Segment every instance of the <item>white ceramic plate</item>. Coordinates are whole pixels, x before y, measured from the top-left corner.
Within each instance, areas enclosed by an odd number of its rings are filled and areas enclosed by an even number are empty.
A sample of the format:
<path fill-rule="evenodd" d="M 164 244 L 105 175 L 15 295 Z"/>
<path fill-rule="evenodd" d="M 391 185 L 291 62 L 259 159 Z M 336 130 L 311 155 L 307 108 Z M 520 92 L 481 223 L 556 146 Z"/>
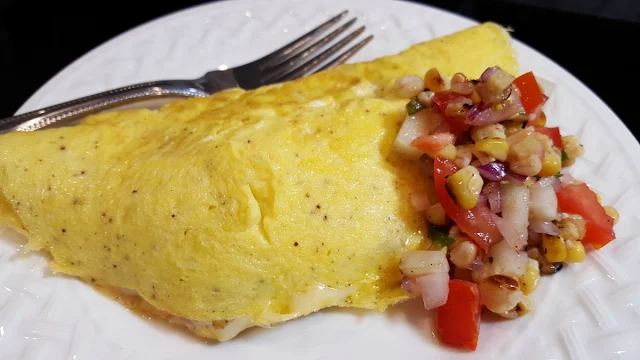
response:
<path fill-rule="evenodd" d="M 206 343 L 176 328 L 137 316 L 79 281 L 49 273 L 43 256 L 22 253 L 20 249 L 21 238 L 5 231 L 0 242 L 0 359 L 46 359 L 50 360 L 93 359 L 220 359 L 224 358 L 331 359 L 353 358 L 494 359 L 639 359 L 640 353 L 640 261 L 639 222 L 640 176 L 639 144 L 612 111 L 588 89 L 571 75 L 541 54 L 516 41 L 522 71 L 535 70 L 536 74 L 557 83 L 557 90 L 546 111 L 551 123 L 560 125 L 563 132 L 578 135 L 588 152 L 571 171 L 577 177 L 588 181 L 602 196 L 604 202 L 616 206 L 622 217 L 615 230 L 619 238 L 601 250 L 590 255 L 587 261 L 544 279 L 535 294 L 536 312 L 517 320 L 482 323 L 479 347 L 475 353 L 458 352 L 438 345 L 433 337 L 424 336 L 421 329 L 427 314 L 415 300 L 382 314 L 350 310 L 327 310 L 268 329 L 250 329 L 228 343 L 215 344 Z M 259 57 L 288 42 L 344 8 L 364 21 L 375 40 L 350 61 L 361 61 L 400 51 L 414 43 L 450 33 L 474 25 L 472 21 L 443 11 L 410 3 L 379 0 L 331 0 L 295 1 L 240 0 L 232 2 L 220 2 L 186 10 L 143 25 L 104 44 L 81 58 L 58 74 L 29 99 L 20 112 L 131 83 L 166 78 L 192 78 L 220 66 L 234 66 Z"/>

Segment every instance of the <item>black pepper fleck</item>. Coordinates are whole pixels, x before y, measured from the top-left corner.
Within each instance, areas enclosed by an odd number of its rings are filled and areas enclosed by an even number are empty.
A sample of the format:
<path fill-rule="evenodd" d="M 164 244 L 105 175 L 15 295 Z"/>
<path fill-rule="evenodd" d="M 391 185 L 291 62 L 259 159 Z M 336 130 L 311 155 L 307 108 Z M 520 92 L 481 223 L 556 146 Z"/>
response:
<path fill-rule="evenodd" d="M 317 209 L 321 209 L 321 205 L 319 204 L 317 204 L 316 207 Z"/>
<path fill-rule="evenodd" d="M 328 219 L 328 215 L 324 215 L 323 219 L 325 220 L 323 221 L 327 221 Z"/>
<path fill-rule="evenodd" d="M 296 242 L 295 241 L 294 246 L 298 246 L 299 244 L 300 243 Z"/>
<path fill-rule="evenodd" d="M 175 214 L 171 214 L 173 215 L 170 217 L 175 218 Z"/>
<path fill-rule="evenodd" d="M 63 151 L 64 150 L 66 150 L 66 147 L 65 146 L 61 146 L 59 149 Z"/>
<path fill-rule="evenodd" d="M 66 229 L 63 228 L 62 231 L 64 233 L 66 233 Z"/>

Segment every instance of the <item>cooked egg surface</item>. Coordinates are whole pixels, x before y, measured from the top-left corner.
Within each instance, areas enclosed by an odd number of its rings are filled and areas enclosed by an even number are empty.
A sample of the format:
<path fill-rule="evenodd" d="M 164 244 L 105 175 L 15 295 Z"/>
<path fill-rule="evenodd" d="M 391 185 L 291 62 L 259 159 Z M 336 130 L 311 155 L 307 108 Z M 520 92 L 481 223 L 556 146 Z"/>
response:
<path fill-rule="evenodd" d="M 432 66 L 449 75 L 458 72 L 477 76 L 489 66 L 499 65 L 510 73 L 519 73 L 507 32 L 491 22 L 415 46 L 399 54 L 364 63 L 343 66 L 296 81 L 249 91 L 233 89 L 205 98 L 173 102 L 158 111 L 134 110 L 106 113 L 87 118 L 81 125 L 26 133 L 18 132 L 0 135 L 0 224 L 18 229 L 29 238 L 28 249 L 51 252 L 53 269 L 101 286 L 128 289 L 170 321 L 180 323 L 200 335 L 226 341 L 238 332 L 222 333 L 216 329 L 232 324 L 239 331 L 251 325 L 265 326 L 308 314 L 330 305 L 381 310 L 410 296 L 400 286 L 399 258 L 402 253 L 425 245 L 423 216 L 412 209 L 408 200 L 410 193 L 425 191 L 420 170 L 392 152 L 392 143 L 404 118 L 406 99 L 395 98 L 389 88 L 395 79 L 406 74 L 422 75 Z"/>

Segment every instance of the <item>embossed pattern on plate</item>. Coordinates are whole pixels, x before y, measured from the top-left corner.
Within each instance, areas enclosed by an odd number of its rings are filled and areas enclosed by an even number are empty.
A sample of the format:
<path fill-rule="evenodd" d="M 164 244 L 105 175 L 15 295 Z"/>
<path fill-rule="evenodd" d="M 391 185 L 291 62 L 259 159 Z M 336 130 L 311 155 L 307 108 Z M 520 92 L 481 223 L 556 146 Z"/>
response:
<path fill-rule="evenodd" d="M 640 245 L 638 241 L 640 217 L 640 160 L 634 155 L 640 153 L 639 144 L 612 111 L 578 80 L 541 54 L 521 43 L 515 42 L 523 71 L 534 70 L 538 75 L 557 83 L 557 89 L 547 112 L 550 123 L 559 125 L 564 132 L 578 135 L 588 152 L 571 170 L 574 175 L 589 182 L 601 194 L 604 201 L 620 210 L 621 219 L 616 228 L 618 239 L 600 251 L 589 256 L 586 262 L 544 280 L 535 295 L 537 308 L 534 313 L 519 320 L 483 322 L 479 347 L 475 353 L 459 352 L 437 345 L 427 325 L 425 337 L 423 328 L 426 315 L 419 302 L 413 301 L 398 306 L 383 314 L 362 311 L 330 309 L 268 329 L 249 330 L 228 343 L 210 344 L 168 325 L 139 317 L 77 280 L 50 273 L 43 255 L 22 253 L 20 236 L 7 231 L 0 233 L 0 359 L 46 359 L 50 360 L 91 359 L 209 359 L 222 357 L 295 359 L 384 358 L 415 357 L 445 359 L 640 359 Z M 240 0 L 200 6 L 153 21 L 130 31 L 98 47 L 59 73 L 30 98 L 19 111 L 25 111 L 126 84 L 163 78 L 190 78 L 216 67 L 237 65 L 271 51 L 317 25 L 329 16 L 347 8 L 364 22 L 376 38 L 350 61 L 355 62 L 397 52 L 412 44 L 471 26 L 474 22 L 446 12 L 406 2 L 379 0 Z"/>

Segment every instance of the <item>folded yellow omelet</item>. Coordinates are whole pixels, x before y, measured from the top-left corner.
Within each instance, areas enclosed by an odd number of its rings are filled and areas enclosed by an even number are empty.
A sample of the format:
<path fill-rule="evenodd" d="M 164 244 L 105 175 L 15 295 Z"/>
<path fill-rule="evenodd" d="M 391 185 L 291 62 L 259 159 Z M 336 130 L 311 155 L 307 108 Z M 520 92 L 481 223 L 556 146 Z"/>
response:
<path fill-rule="evenodd" d="M 421 247 L 426 240 L 422 216 L 409 206 L 409 194 L 424 191 L 419 168 L 395 155 L 391 146 L 403 119 L 406 99 L 395 98 L 390 88 L 396 78 L 411 74 L 422 75 L 433 66 L 449 76 L 458 71 L 476 77 L 487 67 L 497 65 L 514 74 L 519 72 L 508 34 L 496 24 L 488 23 L 414 46 L 399 54 L 364 63 L 346 65 L 299 80 L 249 91 L 233 89 L 205 98 L 176 101 L 158 111 L 136 110 L 106 113 L 89 117 L 79 126 L 29 132 L 17 132 L 0 135 L 0 225 L 13 227 L 28 237 L 28 249 L 51 252 L 53 269 L 113 291 L 131 307 L 188 327 L 198 335 L 225 341 L 250 326 L 268 326 L 332 306 L 367 308 L 379 311 L 411 296 L 400 288 L 399 257 L 405 251 Z"/>

